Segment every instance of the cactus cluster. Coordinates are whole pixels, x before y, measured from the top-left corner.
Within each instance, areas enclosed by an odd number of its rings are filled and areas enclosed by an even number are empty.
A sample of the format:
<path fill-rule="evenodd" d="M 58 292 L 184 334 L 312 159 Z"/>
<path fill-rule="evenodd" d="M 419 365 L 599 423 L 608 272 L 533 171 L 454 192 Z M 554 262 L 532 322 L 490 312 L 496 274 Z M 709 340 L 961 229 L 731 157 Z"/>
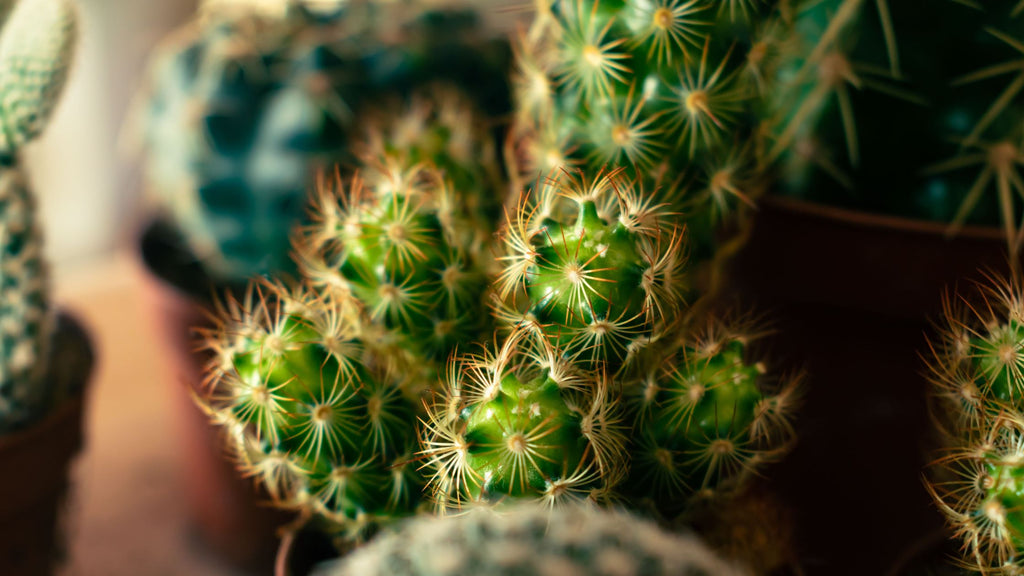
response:
<path fill-rule="evenodd" d="M 529 574 L 544 575 L 674 575 L 739 576 L 743 572 L 719 558 L 693 535 L 680 535 L 664 532 L 652 523 L 627 514 L 580 506 L 566 507 L 553 512 L 541 507 L 521 505 L 499 513 L 479 510 L 464 517 L 448 519 L 421 518 L 409 521 L 394 533 L 385 536 L 341 561 L 317 571 L 317 576 L 333 576 L 401 574 L 412 576 L 464 576 L 483 574 L 499 576 Z"/>
<path fill-rule="evenodd" d="M 1020 64 L 1024 16 L 1016 1 L 899 0 L 871 2 L 864 0 L 807 0 L 793 3 L 785 39 L 779 43 L 777 82 L 766 102 L 767 134 L 765 161 L 778 163 L 778 189 L 783 193 L 837 205 L 950 223 L 952 231 L 966 223 L 1003 226 L 1012 244 L 1020 227 L 1018 196 L 1024 192 L 1020 178 L 1021 114 L 1024 110 Z"/>
<path fill-rule="evenodd" d="M 770 23 L 770 4 L 759 2 L 717 2 L 710 0 L 556 0 L 538 2 L 538 13 L 532 26 L 519 42 L 516 77 L 516 121 L 513 157 L 519 172 L 528 180 L 563 166 L 578 166 L 593 172 L 606 166 L 623 165 L 630 176 L 643 178 L 651 191 L 657 188 L 674 191 L 674 209 L 684 211 L 697 257 L 709 258 L 716 243 L 714 232 L 721 220 L 757 194 L 755 141 L 758 123 L 754 113 L 759 94 L 758 79 L 771 77 L 761 38 Z"/>
<path fill-rule="evenodd" d="M 1019 281 L 999 281 L 990 278 L 987 284 L 979 285 L 975 297 L 962 297 L 957 305 L 951 300 L 940 337 L 928 355 L 936 419 L 948 445 L 948 452 L 933 463 L 928 488 L 953 529 L 954 537 L 962 541 L 963 566 L 977 572 L 996 574 L 1020 574 L 1024 567 L 1024 519 L 1019 517 L 1024 506 L 1020 496 L 1024 474 L 1024 359 L 1024 294 Z"/>
<path fill-rule="evenodd" d="M 4 2 L 0 16 L 0 318 L 0 434 L 27 425 L 43 417 L 50 407 L 73 394 L 73 390 L 56 390 L 44 380 L 53 321 L 49 306 L 47 267 L 43 260 L 42 237 L 36 221 L 35 201 L 19 159 L 22 148 L 38 136 L 50 118 L 65 83 L 72 60 L 77 33 L 77 12 L 68 0 Z"/>
<path fill-rule="evenodd" d="M 433 10 L 418 5 L 399 7 L 365 1 L 324 3 L 313 0 L 281 0 L 271 12 L 241 3 L 210 3 L 201 18 L 170 38 L 155 56 L 139 116 L 146 159 L 147 183 L 165 212 L 187 241 L 189 249 L 218 283 L 239 283 L 256 274 L 295 271 L 287 250 L 292 227 L 304 220 L 306 195 L 320 169 L 353 164 L 351 140 L 361 134 L 361 119 L 387 101 L 399 100 L 423 85 L 439 81 L 472 87 L 480 105 L 493 115 L 506 110 L 504 69 L 508 51 L 501 41 L 480 32 L 473 10 Z"/>

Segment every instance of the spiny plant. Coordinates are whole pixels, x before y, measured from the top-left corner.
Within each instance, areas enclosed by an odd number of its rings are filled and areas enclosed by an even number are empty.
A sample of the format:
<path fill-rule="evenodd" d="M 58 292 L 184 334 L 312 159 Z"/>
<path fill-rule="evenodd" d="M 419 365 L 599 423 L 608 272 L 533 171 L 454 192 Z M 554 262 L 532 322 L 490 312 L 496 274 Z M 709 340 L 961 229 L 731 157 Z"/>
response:
<path fill-rule="evenodd" d="M 483 248 L 492 231 L 485 203 L 496 194 L 488 167 L 497 169 L 474 129 L 471 108 L 462 108 L 455 99 L 414 106 L 410 113 L 400 118 L 390 131 L 373 130 L 366 157 L 366 169 L 346 186 L 341 176 L 321 184 L 312 212 L 313 221 L 296 245 L 302 272 L 323 290 L 355 298 L 371 322 L 386 329 L 391 344 L 406 352 L 415 352 L 412 364 L 444 360 L 457 345 L 482 339 L 491 332 L 483 302 L 490 256 Z"/>
<path fill-rule="evenodd" d="M 763 148 L 765 163 L 776 162 L 781 177 L 778 188 L 784 193 L 819 201 L 873 211 L 948 222 L 952 233 L 966 223 L 1002 226 L 1013 251 L 1019 240 L 1018 203 L 1024 189 L 1020 175 L 1024 76 L 1019 73 L 1024 52 L 1024 23 L 1020 1 L 926 0 L 803 0 L 792 3 L 790 31 L 780 50 L 776 87 L 767 98 L 768 138 Z"/>
<path fill-rule="evenodd" d="M 648 521 L 623 513 L 582 506 L 571 506 L 553 512 L 537 506 L 520 505 L 497 513 L 481 509 L 460 518 L 441 519 L 424 517 L 407 522 L 394 532 L 379 539 L 345 559 L 317 572 L 317 576 L 333 576 L 402 574 L 412 576 L 466 576 L 478 574 L 501 576 L 532 574 L 544 576 L 565 575 L 569 576 L 627 574 L 652 576 L 673 575 L 739 576 L 741 572 L 718 557 L 693 535 L 680 535 L 664 531 Z"/>
<path fill-rule="evenodd" d="M 754 318 L 721 319 L 713 318 L 702 324 L 695 324 L 671 345 L 662 348 L 663 359 L 649 364 L 643 379 L 627 390 L 634 421 L 631 447 L 632 463 L 629 477 L 621 489 L 668 518 L 685 510 L 694 497 L 706 498 L 717 492 L 727 492 L 740 486 L 768 462 L 778 458 L 796 438 L 792 419 L 801 397 L 800 376 L 781 376 L 771 371 L 763 352 L 755 344 L 765 333 Z"/>
<path fill-rule="evenodd" d="M 563 357 L 546 339 L 521 328 L 492 350 L 453 358 L 446 371 L 444 384 L 423 421 L 422 453 L 431 474 L 428 490 L 440 511 L 460 510 L 470 505 L 499 503 L 506 499 L 539 501 L 551 507 L 571 501 L 605 501 L 625 470 L 624 431 L 611 382 L 599 375 L 583 371 Z"/>
<path fill-rule="evenodd" d="M 216 423 L 224 427 L 241 470 L 265 486 L 277 506 L 297 510 L 316 519 L 322 529 L 348 541 L 361 538 L 395 518 L 412 514 L 420 501 L 422 483 L 413 460 L 417 438 L 410 422 L 415 418 L 416 405 L 406 379 L 395 368 L 385 351 L 376 350 L 374 339 L 365 337 L 354 303 L 320 294 L 301 284 L 293 287 L 267 283 L 250 288 L 243 300 L 228 299 L 219 312 L 219 325 L 205 332 L 205 346 L 212 356 L 207 371 L 210 394 L 195 398 Z"/>
<path fill-rule="evenodd" d="M 550 339 L 564 355 L 588 369 L 603 368 L 614 374 L 630 363 L 643 348 L 665 330 L 683 308 L 683 298 L 688 289 L 684 232 L 674 224 L 669 209 L 644 192 L 641 183 L 627 179 L 620 170 L 600 171 L 592 179 L 565 170 L 539 182 L 520 197 L 516 211 L 509 213 L 503 233 L 504 255 L 500 257 L 503 267 L 496 282 L 499 299 L 498 313 L 505 323 L 537 332 Z"/>
<path fill-rule="evenodd" d="M 368 111 L 431 82 L 448 82 L 463 86 L 489 114 L 502 114 L 507 108 L 505 70 L 507 43 L 480 30 L 473 11 L 447 11 L 412 2 L 401 7 L 364 0 L 326 3 L 313 0 L 279 0 L 276 13 L 245 6 L 246 2 L 212 3 L 196 21 L 170 39 L 154 56 L 150 85 L 143 97 L 139 121 L 146 150 L 147 181 L 166 214 L 187 240 L 190 249 L 217 283 L 241 283 L 254 274 L 294 270 L 287 249 L 292 227 L 304 219 L 306 193 L 319 169 L 352 163 L 350 142 Z"/>
<path fill-rule="evenodd" d="M 63 0 L 0 2 L 0 231 L 0 378 L 0 434 L 25 426 L 43 417 L 52 406 L 76 392 L 72 390 L 57 390 L 44 381 L 53 321 L 49 308 L 47 267 L 43 260 L 42 239 L 36 220 L 35 202 L 19 159 L 22 148 L 37 137 L 46 125 L 63 89 L 70 68 L 77 36 L 77 14 L 70 2 Z"/>
<path fill-rule="evenodd" d="M 716 225 L 757 194 L 754 146 L 757 118 L 754 114 L 755 98 L 771 76 L 773 45 L 768 40 L 770 4 L 760 1 L 670 0 L 538 0 L 536 20 L 518 44 L 515 78 L 516 123 L 510 156 L 527 181 L 563 166 L 584 167 L 591 171 L 610 165 L 625 166 L 628 177 L 643 177 L 649 191 L 659 187 L 672 190 L 690 228 L 697 257 L 704 260 L 711 253 Z"/>

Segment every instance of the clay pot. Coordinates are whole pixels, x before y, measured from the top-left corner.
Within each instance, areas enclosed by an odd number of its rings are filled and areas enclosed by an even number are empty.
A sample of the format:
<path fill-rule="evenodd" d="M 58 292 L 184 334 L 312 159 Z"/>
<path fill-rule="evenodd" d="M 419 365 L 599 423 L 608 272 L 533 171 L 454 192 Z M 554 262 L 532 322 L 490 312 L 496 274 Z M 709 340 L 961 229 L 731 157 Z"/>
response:
<path fill-rule="evenodd" d="M 0 437 L 0 509 L 0 571 L 6 576 L 44 576 L 53 574 L 57 561 L 63 557 L 65 545 L 62 517 L 68 490 L 70 464 L 83 447 L 83 414 L 86 397 L 85 390 L 93 364 L 93 355 L 86 333 L 70 316 L 60 315 L 53 343 L 51 364 L 47 377 L 54 384 L 53 389 L 78 391 L 75 397 L 65 401 L 44 420 L 23 430 Z"/>
<path fill-rule="evenodd" d="M 174 235 L 162 226 L 155 224 L 147 228 L 141 239 L 140 253 L 145 269 L 144 294 L 156 331 L 173 369 L 171 381 L 175 391 L 178 430 L 185 456 L 183 476 L 185 490 L 184 499 L 193 523 L 202 541 L 221 557 L 236 567 L 262 574 L 271 574 L 278 545 L 277 529 L 292 519 L 290 515 L 271 507 L 269 496 L 237 471 L 228 454 L 220 432 L 192 401 L 189 389 L 200 390 L 203 380 L 202 371 L 208 357 L 197 351 L 196 328 L 210 326 L 208 313 L 213 294 L 225 295 L 229 288 L 213 285 Z"/>
<path fill-rule="evenodd" d="M 927 384 L 919 354 L 925 352 L 930 319 L 939 318 L 944 290 L 978 277 L 981 268 L 1003 273 L 1009 268 L 1002 231 L 990 229 L 966 229 L 949 239 L 944 225 L 860 213 L 771 197 L 764 199 L 752 224 L 748 243 L 732 262 L 726 292 L 771 315 L 777 329 L 774 348 L 786 365 L 806 367 L 809 373 L 806 401 L 798 417 L 800 440 L 793 453 L 772 474 L 773 484 L 796 513 L 798 547 L 807 574 L 882 574 L 906 550 L 928 534 L 942 528 L 942 519 L 922 486 L 922 471 L 929 458 L 932 434 L 926 407 Z"/>

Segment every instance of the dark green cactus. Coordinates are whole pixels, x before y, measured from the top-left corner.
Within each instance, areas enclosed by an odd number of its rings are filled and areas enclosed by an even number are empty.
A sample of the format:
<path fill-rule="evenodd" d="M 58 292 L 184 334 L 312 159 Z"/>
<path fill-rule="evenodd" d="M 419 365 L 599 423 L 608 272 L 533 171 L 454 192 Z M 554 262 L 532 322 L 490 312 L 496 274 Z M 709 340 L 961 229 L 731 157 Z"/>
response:
<path fill-rule="evenodd" d="M 23 427 L 43 417 L 54 404 L 72 395 L 75 391 L 54 389 L 44 378 L 48 362 L 53 319 L 49 308 L 47 267 L 43 259 L 42 236 L 37 223 L 35 203 L 19 158 L 22 147 L 38 136 L 49 119 L 65 83 L 73 55 L 77 30 L 77 14 L 72 4 L 64 0 L 5 2 L 0 7 L 0 151 L 0 332 L 0 433 Z"/>
<path fill-rule="evenodd" d="M 569 173 L 539 183 L 520 200 L 518 209 L 509 217 L 504 233 L 505 255 L 498 285 L 501 298 L 513 308 L 503 314 L 506 320 L 544 332 L 563 353 L 590 370 L 601 365 L 614 374 L 631 361 L 682 310 L 683 296 L 689 289 L 685 272 L 686 256 L 683 231 L 673 226 L 671 215 L 664 205 L 655 202 L 636 182 L 625 179 L 619 171 L 599 173 L 591 180 Z"/>
<path fill-rule="evenodd" d="M 756 322 L 712 320 L 665 350 L 666 356 L 659 365 L 652 365 L 643 381 L 633 386 L 630 395 L 634 421 L 631 474 L 623 489 L 633 497 L 645 501 L 661 514 L 670 516 L 683 511 L 689 498 L 695 495 L 705 497 L 715 491 L 733 488 L 754 473 L 764 464 L 780 456 L 795 438 L 792 416 L 800 401 L 800 377 L 779 378 L 758 356 Z"/>
<path fill-rule="evenodd" d="M 566 166 L 584 167 L 591 172 L 610 165 L 622 165 L 631 177 L 644 177 L 648 190 L 659 187 L 680 189 L 677 209 L 684 210 L 697 257 L 705 259 L 716 243 L 713 232 L 722 219 L 756 194 L 753 140 L 756 124 L 753 113 L 760 79 L 771 76 L 760 38 L 768 20 L 768 5 L 760 2 L 722 2 L 711 0 L 558 0 L 541 2 L 533 27 L 520 43 L 516 81 L 516 151 L 518 169 L 528 181 Z"/>
<path fill-rule="evenodd" d="M 210 9 L 203 18 L 170 40 L 155 59 L 143 117 L 148 182 L 207 270 L 219 281 L 238 282 L 258 273 L 292 270 L 288 252 L 290 230 L 303 219 L 307 191 L 319 169 L 352 164 L 350 139 L 362 133 L 361 119 L 384 102 L 397 100 L 429 82 L 448 82 L 465 86 L 491 114 L 504 113 L 508 97 L 503 94 L 506 47 L 478 30 L 473 12 L 433 12 L 418 4 L 401 8 L 363 1 L 337 3 L 333 10 L 315 10 L 303 0 L 287 0 L 276 17 L 253 10 Z"/>
<path fill-rule="evenodd" d="M 552 511 L 541 507 L 520 505 L 497 514 L 481 510 L 459 518 L 420 518 L 403 525 L 398 531 L 381 538 L 342 561 L 316 572 L 317 576 L 378 576 L 396 574 L 411 576 L 468 576 L 480 574 L 507 576 L 531 574 L 576 576 L 605 574 L 664 575 L 739 576 L 742 572 L 719 558 L 693 535 L 678 535 L 663 531 L 651 523 L 629 515 L 590 507 L 570 506 Z"/>
<path fill-rule="evenodd" d="M 948 0 L 869 1 L 865 0 L 805 0 L 793 3 L 791 32 L 782 46 L 778 76 L 770 98 L 765 160 L 779 162 L 779 188 L 783 193 L 842 206 L 950 223 L 952 232 L 965 223 L 1003 226 L 1010 241 L 1016 241 L 1019 205 L 1015 198 L 1024 192 L 1020 177 L 1024 77 L 1019 72 L 1024 21 L 1018 2 L 1011 0 L 983 2 Z"/>
<path fill-rule="evenodd" d="M 206 346 L 214 355 L 208 370 L 211 395 L 198 399 L 215 421 L 225 428 L 243 472 L 260 480 L 280 507 L 315 513 L 327 531 L 357 539 L 392 519 L 413 513 L 420 499 L 421 481 L 412 460 L 417 438 L 410 424 L 416 413 L 416 404 L 408 396 L 407 383 L 372 339 L 365 338 L 352 303 L 319 296 L 305 287 L 269 286 L 250 291 L 244 302 L 230 301 L 221 318 L 222 324 L 206 334 Z"/>
<path fill-rule="evenodd" d="M 441 511 L 511 498 L 543 501 L 551 505 L 574 500 L 604 501 L 625 469 L 624 438 L 617 406 L 608 382 L 581 370 L 566 360 L 544 340 L 525 330 L 515 331 L 501 346 L 479 355 L 464 355 L 451 361 L 442 394 L 430 409 L 424 425 L 423 453 L 432 474 L 428 489 Z"/>

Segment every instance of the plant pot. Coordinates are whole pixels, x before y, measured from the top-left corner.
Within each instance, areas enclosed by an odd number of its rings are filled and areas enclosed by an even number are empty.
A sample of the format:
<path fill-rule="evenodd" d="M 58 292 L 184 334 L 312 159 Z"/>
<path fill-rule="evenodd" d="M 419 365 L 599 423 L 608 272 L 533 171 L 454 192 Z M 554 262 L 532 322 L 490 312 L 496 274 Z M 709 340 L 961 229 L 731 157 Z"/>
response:
<path fill-rule="evenodd" d="M 23 430 L 0 437 L 0 494 L 4 495 L 0 500 L 0 571 L 6 576 L 44 576 L 54 573 L 56 562 L 64 556 L 65 546 L 62 516 L 68 492 L 70 463 L 83 447 L 83 412 L 86 401 L 86 389 L 93 362 L 93 354 L 87 335 L 80 325 L 68 315 L 62 314 L 58 318 L 53 342 L 51 363 L 46 377 L 56 390 L 76 390 L 75 396 L 64 401 L 45 419 Z"/>
<path fill-rule="evenodd" d="M 220 432 L 191 400 L 190 389 L 201 391 L 204 365 L 209 357 L 198 351 L 195 329 L 210 326 L 209 311 L 213 294 L 223 295 L 231 288 L 213 285 L 196 261 L 168 228 L 159 224 L 151 224 L 141 236 L 140 254 L 144 268 L 144 296 L 156 330 L 171 365 L 179 433 L 185 455 L 183 477 L 185 490 L 184 499 L 194 525 L 202 541 L 221 557 L 236 567 L 262 574 L 271 574 L 278 543 L 277 529 L 291 520 L 291 515 L 271 507 L 269 496 L 250 479 L 243 478 L 230 459 Z"/>
<path fill-rule="evenodd" d="M 978 279 L 980 268 L 1002 273 L 1009 269 L 1002 231 L 991 229 L 966 229 L 949 239 L 944 225 L 829 208 L 786 199 L 766 197 L 753 221 L 748 243 L 732 262 L 726 292 L 769 314 L 777 329 L 774 348 L 785 364 L 808 369 L 807 399 L 798 417 L 799 445 L 773 473 L 773 484 L 795 511 L 800 552 L 807 574 L 881 574 L 912 544 L 941 527 L 943 521 L 920 481 L 933 441 L 926 406 L 927 383 L 919 354 L 926 351 L 929 320 L 941 315 L 943 291 L 969 279 Z"/>

